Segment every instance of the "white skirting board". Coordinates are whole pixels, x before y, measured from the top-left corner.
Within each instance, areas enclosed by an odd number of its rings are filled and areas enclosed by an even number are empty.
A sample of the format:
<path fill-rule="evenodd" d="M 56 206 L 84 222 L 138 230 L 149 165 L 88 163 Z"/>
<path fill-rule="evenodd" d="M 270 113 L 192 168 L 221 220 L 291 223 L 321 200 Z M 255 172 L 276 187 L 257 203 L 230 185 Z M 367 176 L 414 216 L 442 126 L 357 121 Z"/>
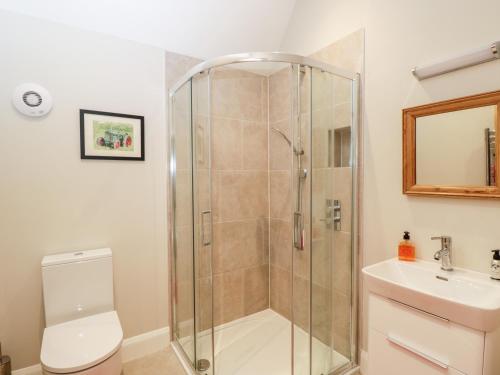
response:
<path fill-rule="evenodd" d="M 165 327 L 156 330 L 125 339 L 124 340 L 122 346 L 122 359 L 124 363 L 128 362 L 165 349 L 170 343 L 169 327 Z M 41 364 L 36 365 L 13 371 L 12 375 L 42 375 Z"/>
<path fill-rule="evenodd" d="M 15 370 L 11 373 L 14 375 L 40 375 L 42 374 L 42 370 L 40 364 L 35 365 L 17 370 Z"/>
<path fill-rule="evenodd" d="M 165 327 L 153 331 L 147 332 L 143 334 L 128 338 L 124 340 L 122 348 L 122 359 L 124 363 L 128 362 L 165 349 L 170 343 L 169 327 Z"/>

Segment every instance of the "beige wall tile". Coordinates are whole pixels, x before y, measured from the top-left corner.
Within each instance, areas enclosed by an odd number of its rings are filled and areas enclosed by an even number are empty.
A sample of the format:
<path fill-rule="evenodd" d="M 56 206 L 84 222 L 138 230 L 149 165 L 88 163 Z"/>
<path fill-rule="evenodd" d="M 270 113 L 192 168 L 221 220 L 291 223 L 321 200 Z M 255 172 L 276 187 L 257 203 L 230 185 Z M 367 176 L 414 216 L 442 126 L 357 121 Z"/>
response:
<path fill-rule="evenodd" d="M 211 177 L 209 169 L 198 169 L 197 174 L 196 188 L 194 193 L 198 201 L 197 203 L 200 211 L 204 211 L 209 209 L 211 204 L 210 188 L 211 182 Z"/>
<path fill-rule="evenodd" d="M 213 246 L 201 246 L 200 244 L 197 250 L 196 255 L 197 255 L 196 260 L 196 271 L 197 278 L 204 278 L 209 277 L 212 273 L 212 250 Z M 207 226 L 208 228 L 208 223 Z"/>
<path fill-rule="evenodd" d="M 243 275 L 244 271 L 240 269 L 237 270 L 215 275 L 213 277 L 213 299 L 214 303 L 213 310 L 213 315 L 214 325 L 219 325 L 239 318 L 244 315 L 244 303 Z"/>
<path fill-rule="evenodd" d="M 244 122 L 243 127 L 242 154 L 243 162 L 243 169 L 248 170 L 268 170 L 268 128 L 266 123 L 262 123 Z"/>
<path fill-rule="evenodd" d="M 240 261 L 240 256 L 242 252 L 243 242 L 241 238 L 242 233 L 241 228 L 244 222 L 236 221 L 235 222 L 213 223 L 213 249 L 212 254 L 213 270 L 214 274 L 218 274 L 241 268 Z"/>
<path fill-rule="evenodd" d="M 332 252 L 333 254 L 333 268 L 335 271 L 332 276 L 333 290 L 346 295 L 349 295 L 351 290 L 351 270 L 352 266 L 351 251 L 351 233 L 338 231 L 334 233 L 334 240 Z"/>
<path fill-rule="evenodd" d="M 268 264 L 263 265 L 244 269 L 244 276 L 243 290 L 244 296 L 244 305 L 243 309 L 245 315 L 251 314 L 269 308 L 269 268 Z"/>
<path fill-rule="evenodd" d="M 177 323 L 178 323 L 176 327 L 179 337 L 184 337 L 192 335 L 194 331 L 194 317 L 193 300 L 194 296 L 192 291 L 194 286 L 192 280 L 188 281 L 179 281 L 176 285 L 176 293 L 179 297 L 176 299 Z"/>
<path fill-rule="evenodd" d="M 267 79 L 263 76 L 233 69 L 233 72 L 228 72 L 228 69 L 216 69 L 212 81 L 212 112 L 213 116 L 244 120 L 262 122 L 267 121 L 267 110 L 263 105 L 262 93 L 267 89 Z"/>
<path fill-rule="evenodd" d="M 201 116 L 208 117 L 209 113 L 210 100 L 209 99 L 209 75 L 205 73 L 194 76 L 192 80 L 192 93 L 191 97 L 193 114 L 197 116 Z"/>
<path fill-rule="evenodd" d="M 174 129 L 176 144 L 176 154 L 177 170 L 185 170 L 190 169 L 192 164 L 191 157 L 191 114 L 178 108 L 179 103 L 175 103 L 173 109 L 173 120 L 175 125 Z"/>
<path fill-rule="evenodd" d="M 309 302 L 310 298 L 310 285 L 309 280 L 296 276 L 294 276 L 294 296 L 293 301 L 294 323 L 307 332 L 309 332 L 310 328 L 309 324 L 310 318 L 310 306 Z"/>
<path fill-rule="evenodd" d="M 291 270 L 292 252 L 292 227 L 291 222 L 277 219 L 271 219 L 270 226 L 270 264 L 289 271 Z"/>
<path fill-rule="evenodd" d="M 216 171 L 215 194 L 213 201 L 214 217 L 215 222 L 240 220 L 256 218 L 264 218 L 268 216 L 268 176 L 267 172 L 262 171 L 246 171 L 232 172 L 234 171 L 220 172 Z"/>
<path fill-rule="evenodd" d="M 203 277 L 198 280 L 197 301 L 197 305 L 198 313 L 197 311 L 198 324 L 197 329 L 199 333 L 207 329 L 211 328 L 212 324 L 212 283 L 212 278 L 208 277 Z"/>
<path fill-rule="evenodd" d="M 341 230 L 345 232 L 351 232 L 352 222 L 352 168 L 348 167 L 343 168 L 333 168 L 333 195 L 334 199 L 340 200 L 341 205 L 342 209 L 342 215 Z"/>
<path fill-rule="evenodd" d="M 318 240 L 313 241 L 312 246 L 311 259 L 313 272 L 311 277 L 313 283 L 326 289 L 331 289 L 332 285 L 332 278 L 340 271 L 336 268 L 332 268 L 332 252 L 331 239 L 329 236 Z"/>
<path fill-rule="evenodd" d="M 329 169 L 321 169 L 313 168 L 311 175 L 312 175 L 312 209 L 313 219 L 318 221 L 326 217 L 326 199 L 333 198 L 332 193 L 332 185 L 336 182 L 332 180 L 332 176 Z"/>
<path fill-rule="evenodd" d="M 261 218 L 268 217 L 269 213 L 268 184 L 268 175 L 267 171 L 250 171 L 242 173 L 243 183 L 239 198 L 242 208 L 242 215 L 246 218 Z"/>
<path fill-rule="evenodd" d="M 216 223 L 213 226 L 214 230 L 213 245 L 213 266 L 215 274 L 226 272 L 240 268 L 245 268 L 258 266 L 268 264 L 267 231 L 265 227 L 267 224 L 267 220 L 261 219 L 259 220 L 243 221 Z"/>
<path fill-rule="evenodd" d="M 333 347 L 336 351 L 349 358 L 350 356 L 350 296 L 345 295 L 340 293 L 334 292 L 333 297 L 333 310 L 332 333 Z"/>
<path fill-rule="evenodd" d="M 193 114 L 193 120 L 195 132 L 195 136 L 194 140 L 195 144 L 195 156 L 197 168 L 205 170 L 209 169 L 210 156 L 209 155 L 210 148 L 209 123 L 208 117 L 200 115 Z M 189 144 L 188 147 L 192 147 Z"/>
<path fill-rule="evenodd" d="M 289 220 L 291 215 L 292 203 L 290 173 L 286 171 L 273 171 L 269 173 L 270 183 L 270 217 L 276 219 Z"/>
<path fill-rule="evenodd" d="M 261 80 L 261 102 L 262 114 L 262 118 L 260 122 L 266 125 L 267 127 L 269 120 L 269 81 L 268 77 L 265 77 L 265 78 Z"/>
<path fill-rule="evenodd" d="M 305 312 L 302 308 L 301 298 L 297 298 L 298 304 L 293 308 L 292 293 L 292 258 L 294 254 L 292 239 L 291 211 L 292 207 L 291 172 L 292 164 L 292 149 L 281 135 L 270 128 L 275 128 L 283 131 L 291 140 L 290 115 L 291 104 L 290 88 L 291 70 L 287 68 L 279 71 L 269 77 L 269 129 L 270 209 L 271 222 L 270 227 L 270 304 L 272 309 L 289 319 L 291 318 L 291 308 L 297 309 L 303 326 L 306 320 Z"/>
<path fill-rule="evenodd" d="M 333 77 L 330 73 L 324 72 L 314 69 L 312 72 L 312 85 L 311 104 L 311 108 L 313 112 L 319 109 L 323 109 L 332 106 L 333 102 Z"/>
<path fill-rule="evenodd" d="M 175 266 L 178 270 L 180 274 L 178 280 L 192 279 L 193 272 L 192 268 L 193 254 L 192 250 L 193 244 L 192 228 L 191 225 L 184 225 L 182 226 L 176 226 L 176 238 L 177 252 L 181 255 L 176 257 L 176 261 Z"/>
<path fill-rule="evenodd" d="M 269 264 L 269 252 L 268 223 L 267 219 L 260 218 L 260 219 L 244 222 L 241 228 L 242 234 L 241 236 L 243 253 L 241 254 L 240 259 L 241 264 L 245 267 L 251 267 Z"/>
<path fill-rule="evenodd" d="M 334 120 L 333 124 L 334 128 L 339 128 L 348 127 L 352 126 L 352 111 L 353 109 L 351 101 L 341 103 L 334 106 L 334 115 L 333 120 Z"/>
<path fill-rule="evenodd" d="M 311 57 L 327 63 L 347 69 L 351 71 L 358 72 L 363 71 L 364 47 L 364 34 L 362 30 L 350 34 L 315 53 L 311 55 Z"/>
<path fill-rule="evenodd" d="M 213 132 L 212 136 L 213 168 L 212 204 L 214 224 L 213 259 L 214 275 L 214 300 L 221 306 L 214 306 L 216 324 L 233 320 L 269 307 L 269 200 L 267 100 L 267 78 L 253 73 L 235 69 L 216 69 L 213 74 L 212 88 L 213 92 L 212 115 Z M 233 286 L 228 284 L 234 282 Z"/>
<path fill-rule="evenodd" d="M 239 120 L 214 117 L 212 119 L 212 150 L 213 166 L 214 170 L 241 170 L 243 165 L 242 140 L 242 126 Z"/>
<path fill-rule="evenodd" d="M 310 260 L 311 256 L 310 245 L 308 235 L 308 229 L 306 226 L 305 231 L 306 235 L 305 244 L 304 250 L 299 250 L 293 249 L 293 273 L 295 277 L 300 277 L 307 280 L 310 280 Z M 307 301 L 303 301 L 303 303 L 307 303 Z"/>
<path fill-rule="evenodd" d="M 312 130 L 312 138 L 313 150 L 312 154 L 313 158 L 313 168 L 326 168 L 330 165 L 328 165 L 330 153 L 329 152 L 329 136 L 328 129 L 317 127 L 319 128 L 314 127 Z M 314 124 L 314 118 L 313 121 Z"/>
<path fill-rule="evenodd" d="M 311 315 L 312 335 L 329 346 L 331 342 L 332 312 L 332 296 L 330 290 L 324 288 L 313 283 L 312 288 L 312 294 L 311 298 L 312 302 Z"/>
<path fill-rule="evenodd" d="M 291 74 L 290 68 L 285 68 L 274 74 L 269 77 L 269 121 L 272 123 L 283 120 L 288 119 L 290 115 L 290 82 Z"/>
<path fill-rule="evenodd" d="M 274 128 L 283 131 L 289 139 L 291 139 L 290 119 L 286 119 L 281 121 L 269 124 L 269 146 L 270 170 L 290 170 L 292 165 L 292 149 L 283 137 L 271 128 Z"/>
<path fill-rule="evenodd" d="M 291 291 L 291 276 L 290 272 L 272 265 L 270 267 L 270 300 L 271 308 L 288 319 L 291 319 L 291 310 L 292 306 Z"/>

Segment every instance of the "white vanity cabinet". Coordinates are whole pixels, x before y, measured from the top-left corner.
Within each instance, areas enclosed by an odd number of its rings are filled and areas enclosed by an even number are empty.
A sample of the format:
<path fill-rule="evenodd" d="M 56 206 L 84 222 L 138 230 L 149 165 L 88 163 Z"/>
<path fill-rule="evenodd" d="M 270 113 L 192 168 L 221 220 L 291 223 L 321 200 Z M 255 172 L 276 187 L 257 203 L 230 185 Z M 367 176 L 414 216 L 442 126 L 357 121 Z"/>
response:
<path fill-rule="evenodd" d="M 500 375 L 500 367 L 497 359 L 500 355 L 500 334 L 496 332 L 487 334 L 452 322 L 448 320 L 385 297 L 373 293 L 369 294 L 368 320 L 368 371 L 369 375 Z"/>

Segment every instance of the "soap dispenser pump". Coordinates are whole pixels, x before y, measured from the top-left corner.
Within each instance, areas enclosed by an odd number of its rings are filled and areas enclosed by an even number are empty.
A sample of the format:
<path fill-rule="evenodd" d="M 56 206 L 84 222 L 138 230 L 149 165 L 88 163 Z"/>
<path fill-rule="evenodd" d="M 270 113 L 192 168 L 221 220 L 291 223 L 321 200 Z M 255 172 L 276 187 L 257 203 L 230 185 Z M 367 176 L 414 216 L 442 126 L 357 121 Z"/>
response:
<path fill-rule="evenodd" d="M 410 237 L 410 233 L 407 231 L 404 232 L 403 240 L 399 243 L 398 254 L 399 260 L 404 261 L 415 261 L 415 245 L 411 242 Z"/>
<path fill-rule="evenodd" d="M 494 252 L 493 258 L 491 262 L 491 278 L 495 280 L 500 280 L 500 249 L 496 249 L 498 250 L 492 250 L 493 254 Z"/>

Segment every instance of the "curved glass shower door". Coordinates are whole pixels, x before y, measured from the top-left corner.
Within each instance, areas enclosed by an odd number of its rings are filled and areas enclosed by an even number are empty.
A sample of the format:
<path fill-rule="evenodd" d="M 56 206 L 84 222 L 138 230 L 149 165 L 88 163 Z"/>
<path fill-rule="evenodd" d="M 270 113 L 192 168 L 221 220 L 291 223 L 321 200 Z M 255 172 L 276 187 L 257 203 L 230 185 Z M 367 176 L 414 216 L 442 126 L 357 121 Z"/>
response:
<path fill-rule="evenodd" d="M 171 138 L 172 158 L 172 195 L 174 236 L 173 237 L 173 280 L 172 291 L 173 295 L 172 310 L 174 326 L 173 335 L 190 365 L 201 373 L 208 375 L 213 374 L 213 333 L 212 310 L 212 272 L 211 268 L 212 234 L 210 131 L 208 91 L 209 85 L 208 75 L 197 75 L 184 84 L 172 98 L 171 106 L 172 112 Z"/>
<path fill-rule="evenodd" d="M 352 237 L 354 215 L 353 168 L 353 156 L 355 152 L 355 131 L 351 131 L 355 120 L 356 107 L 355 98 L 355 85 L 352 80 L 312 67 L 293 65 L 291 71 L 291 119 L 293 142 L 293 151 L 290 157 L 292 163 L 291 198 L 293 207 L 292 303 L 294 374 L 303 375 L 339 374 L 352 367 L 352 362 L 356 357 L 355 336 L 353 316 L 352 288 L 354 257 Z"/>
<path fill-rule="evenodd" d="M 195 373 L 205 375 L 338 375 L 356 366 L 356 253 L 354 240 L 356 229 L 355 189 L 357 128 L 356 117 L 356 76 L 313 61 L 290 55 L 271 54 L 267 61 L 268 56 L 245 56 L 243 63 L 233 56 L 222 58 L 220 63 L 205 63 L 171 92 L 171 132 L 172 143 L 171 166 L 173 249 L 172 258 L 172 322 L 174 347 Z"/>
<path fill-rule="evenodd" d="M 311 151 L 311 194 L 309 198 L 311 206 L 310 219 L 312 224 L 311 243 L 311 350 L 312 374 L 338 374 L 350 368 L 357 355 L 355 344 L 356 324 L 354 312 L 356 308 L 353 296 L 353 267 L 355 263 L 355 255 L 353 242 L 355 195 L 353 180 L 355 171 L 356 133 L 355 125 L 357 104 L 355 93 L 356 85 L 352 80 L 313 68 L 311 72 L 310 111 L 307 115 L 310 121 Z"/>
<path fill-rule="evenodd" d="M 192 143 L 191 124 L 192 118 L 191 95 L 191 79 L 179 89 L 172 101 L 171 152 L 173 156 L 171 162 L 171 168 L 174 173 L 172 179 L 173 230 L 173 271 L 175 275 L 171 290 L 172 296 L 172 311 L 174 324 L 173 329 L 173 335 L 175 339 L 182 347 L 185 354 L 193 364 L 195 360 L 195 317 L 194 282 L 194 244 L 193 189 Z"/>

